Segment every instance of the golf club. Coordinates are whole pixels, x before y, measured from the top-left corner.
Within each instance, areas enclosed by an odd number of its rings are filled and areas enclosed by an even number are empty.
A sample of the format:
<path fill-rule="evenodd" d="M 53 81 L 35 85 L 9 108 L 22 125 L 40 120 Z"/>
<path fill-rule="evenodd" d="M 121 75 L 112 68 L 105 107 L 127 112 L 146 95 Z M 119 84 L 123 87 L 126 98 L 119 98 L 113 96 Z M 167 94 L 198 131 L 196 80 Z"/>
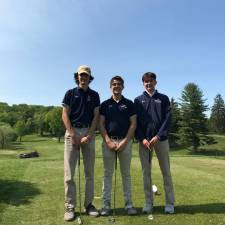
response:
<path fill-rule="evenodd" d="M 78 148 L 78 153 L 79 151 L 78 156 L 78 181 L 79 185 L 78 183 L 79 198 L 79 217 L 78 215 L 77 220 L 78 224 L 83 224 L 83 222 L 81 218 L 81 187 L 80 172 L 80 145 Z"/>
<path fill-rule="evenodd" d="M 115 223 L 115 214 L 116 200 L 116 185 L 117 181 L 116 183 L 117 177 L 117 151 L 115 151 L 115 164 L 114 179 L 114 196 L 113 209 L 113 213 L 112 217 L 109 218 L 109 222 L 114 223 Z"/>
<path fill-rule="evenodd" d="M 153 153 L 151 152 L 153 149 L 149 149 L 149 165 L 151 167 L 151 154 Z M 153 220 L 154 218 L 153 218 L 153 215 L 152 212 L 148 215 L 148 220 Z M 150 179 L 151 179 L 151 176 L 150 176 Z M 153 190 L 150 190 L 153 191 Z M 151 180 L 150 180 L 151 181 Z M 151 183 L 151 182 L 150 182 Z M 151 188 L 152 188 L 152 187 Z"/>

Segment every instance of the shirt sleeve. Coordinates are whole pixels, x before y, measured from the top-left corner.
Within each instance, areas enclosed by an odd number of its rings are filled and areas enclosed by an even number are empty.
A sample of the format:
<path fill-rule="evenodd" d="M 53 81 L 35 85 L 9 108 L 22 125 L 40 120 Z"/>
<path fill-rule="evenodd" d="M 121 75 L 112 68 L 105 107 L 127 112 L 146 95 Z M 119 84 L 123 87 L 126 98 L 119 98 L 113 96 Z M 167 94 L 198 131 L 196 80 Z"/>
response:
<path fill-rule="evenodd" d="M 129 112 L 129 117 L 134 116 L 132 115 L 136 115 L 136 111 L 134 103 L 131 101 L 130 104 L 129 109 L 130 107 Z"/>
<path fill-rule="evenodd" d="M 95 102 L 95 108 L 100 106 L 100 98 L 98 93 L 96 93 Z"/>
<path fill-rule="evenodd" d="M 138 140 L 142 142 L 145 137 L 145 135 L 142 128 L 141 123 L 141 119 L 144 120 L 142 119 L 144 118 L 140 118 L 140 111 L 139 113 L 140 108 L 138 99 L 136 99 L 135 98 L 134 103 L 135 110 L 137 114 L 137 127 L 135 133 L 135 138 Z"/>
<path fill-rule="evenodd" d="M 72 94 L 71 90 L 68 90 L 65 95 L 63 99 L 62 104 L 64 106 L 70 106 L 71 98 L 71 92 Z"/>
<path fill-rule="evenodd" d="M 105 116 L 106 112 L 106 108 L 104 103 L 103 102 L 100 106 L 100 111 L 99 109 L 100 115 L 101 115 Z"/>
<path fill-rule="evenodd" d="M 166 136 L 168 135 L 168 131 L 170 126 L 171 120 L 171 105 L 168 97 L 166 97 L 164 105 L 165 112 L 164 110 L 165 115 L 164 120 L 161 127 L 160 128 L 157 134 L 157 137 L 158 135 L 161 139 L 161 137 Z"/>

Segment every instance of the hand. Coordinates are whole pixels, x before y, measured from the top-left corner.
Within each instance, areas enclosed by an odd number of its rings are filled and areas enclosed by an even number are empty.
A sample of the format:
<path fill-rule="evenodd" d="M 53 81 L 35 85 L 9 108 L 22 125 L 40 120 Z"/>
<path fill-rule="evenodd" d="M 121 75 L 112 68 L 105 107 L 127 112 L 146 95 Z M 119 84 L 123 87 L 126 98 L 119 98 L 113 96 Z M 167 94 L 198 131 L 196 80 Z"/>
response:
<path fill-rule="evenodd" d="M 142 143 L 146 149 L 147 150 L 151 150 L 150 146 L 150 142 L 146 139 L 143 139 Z"/>
<path fill-rule="evenodd" d="M 157 136 L 153 137 L 149 142 L 150 149 L 151 148 L 153 148 L 158 142 L 159 144 L 160 138 Z"/>
<path fill-rule="evenodd" d="M 126 145 L 128 144 L 128 140 L 125 138 L 121 140 L 117 145 L 117 149 L 115 150 L 120 151 L 121 151 L 125 149 Z"/>
<path fill-rule="evenodd" d="M 89 143 L 89 142 L 91 138 L 88 134 L 87 136 L 82 137 L 80 141 L 81 145 L 83 145 Z"/>
<path fill-rule="evenodd" d="M 116 143 L 110 139 L 110 140 L 106 142 L 107 145 L 110 150 L 112 150 L 116 151 L 117 147 L 117 143 Z"/>
<path fill-rule="evenodd" d="M 73 130 L 69 131 L 69 136 L 70 136 L 72 140 L 72 144 L 75 145 L 79 145 L 80 143 L 80 138 L 76 135 L 74 130 L 72 129 Z"/>

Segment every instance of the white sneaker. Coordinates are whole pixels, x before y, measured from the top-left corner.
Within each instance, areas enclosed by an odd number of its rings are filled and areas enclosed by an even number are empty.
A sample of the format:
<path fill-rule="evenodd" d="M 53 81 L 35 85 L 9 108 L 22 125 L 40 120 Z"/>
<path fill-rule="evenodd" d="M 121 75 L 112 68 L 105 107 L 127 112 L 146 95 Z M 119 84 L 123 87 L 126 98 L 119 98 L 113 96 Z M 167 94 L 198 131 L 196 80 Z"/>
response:
<path fill-rule="evenodd" d="M 65 221 L 70 221 L 74 219 L 75 215 L 74 211 L 74 207 L 67 206 L 65 209 L 64 218 Z"/>
<path fill-rule="evenodd" d="M 142 210 L 143 213 L 146 214 L 152 213 L 153 209 L 153 205 L 148 203 L 149 204 L 146 204 Z"/>
<path fill-rule="evenodd" d="M 168 214 L 174 214 L 175 210 L 174 212 L 174 205 L 172 204 L 166 204 L 165 209 L 165 213 Z"/>

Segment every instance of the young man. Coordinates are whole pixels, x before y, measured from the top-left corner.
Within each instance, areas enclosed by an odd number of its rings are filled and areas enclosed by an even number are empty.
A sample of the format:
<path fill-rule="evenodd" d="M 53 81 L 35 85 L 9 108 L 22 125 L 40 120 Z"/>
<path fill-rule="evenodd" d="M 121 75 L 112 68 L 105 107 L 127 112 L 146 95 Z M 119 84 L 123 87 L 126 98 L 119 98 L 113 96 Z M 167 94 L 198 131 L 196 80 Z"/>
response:
<path fill-rule="evenodd" d="M 111 79 L 110 83 L 110 87 L 112 92 L 112 97 L 101 104 L 100 109 L 100 129 L 103 140 L 102 150 L 103 154 L 104 170 L 103 197 L 104 205 L 101 211 L 101 215 L 106 216 L 110 215 L 111 207 L 111 199 L 112 183 L 112 179 L 116 157 L 118 156 L 121 170 L 123 187 L 125 206 L 128 215 L 134 215 L 137 213 L 135 208 L 133 208 L 131 194 L 131 179 L 130 175 L 131 153 L 131 140 L 133 136 L 134 132 L 136 128 L 136 115 L 133 102 L 129 100 L 122 96 L 122 91 L 124 87 L 124 81 L 120 76 L 116 76 Z"/>
<path fill-rule="evenodd" d="M 66 93 L 62 103 L 63 107 L 62 119 L 66 128 L 65 139 L 64 164 L 64 175 L 65 197 L 65 209 L 64 220 L 69 221 L 74 219 L 74 209 L 76 206 L 76 186 L 74 180 L 74 175 L 77 162 L 81 150 L 83 157 L 85 176 L 86 183 L 85 184 L 85 195 L 84 206 L 88 215 L 95 216 L 100 215 L 92 203 L 94 196 L 94 173 L 95 151 L 95 131 L 99 116 L 99 111 L 100 101 L 98 93 L 89 88 L 89 84 L 94 78 L 92 77 L 90 68 L 85 65 L 81 65 L 78 69 L 74 76 L 77 87 L 69 90 Z"/>
<path fill-rule="evenodd" d="M 159 162 L 159 164 L 163 177 L 164 183 L 164 187 L 166 199 L 165 212 L 170 214 L 174 213 L 174 195 L 172 179 L 170 171 L 169 154 L 168 131 L 170 123 L 171 111 L 169 98 L 167 96 L 160 93 L 155 89 L 157 83 L 155 74 L 150 72 L 146 72 L 142 77 L 143 84 L 145 90 L 142 95 L 138 96 L 134 101 L 137 113 L 137 122 L 136 137 L 139 141 L 139 154 L 141 162 L 143 175 L 145 198 L 146 203 L 143 209 L 143 213 L 151 213 L 153 209 L 153 195 L 152 191 L 151 170 L 151 164 L 153 149 L 154 149 Z"/>

